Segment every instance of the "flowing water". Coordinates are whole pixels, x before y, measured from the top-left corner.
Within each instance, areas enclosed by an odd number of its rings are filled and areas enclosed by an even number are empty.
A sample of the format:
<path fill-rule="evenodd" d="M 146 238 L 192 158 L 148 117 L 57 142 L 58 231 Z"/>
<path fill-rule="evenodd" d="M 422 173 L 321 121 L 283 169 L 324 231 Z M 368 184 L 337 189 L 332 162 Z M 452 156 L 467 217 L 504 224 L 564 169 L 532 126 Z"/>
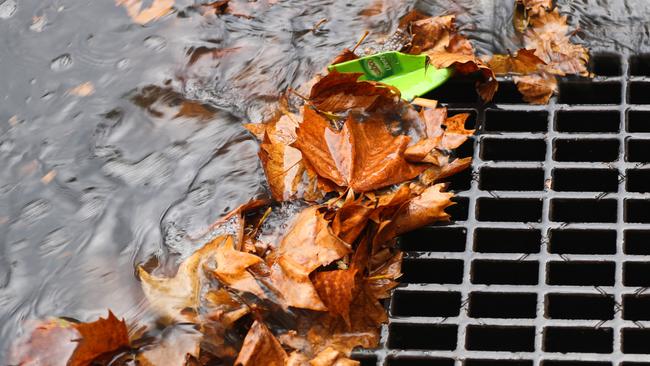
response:
<path fill-rule="evenodd" d="M 517 48 L 511 25 L 512 0 L 442 0 L 438 1 L 364 0 L 280 0 L 273 4 L 262 2 L 246 4 L 252 17 L 202 15 L 192 0 L 177 0 L 173 13 L 143 26 L 132 22 L 125 9 L 111 0 L 80 1 L 66 0 L 0 0 L 0 325 L 0 355 L 29 319 L 60 315 L 87 321 L 106 314 L 108 308 L 121 317 L 146 324 L 150 320 L 134 268 L 152 258 L 185 257 L 201 244 L 191 239 L 201 234 L 217 218 L 250 198 L 268 196 L 256 153 L 258 145 L 241 124 L 262 121 L 272 113 L 278 94 L 289 86 L 300 87 L 344 48 L 353 46 L 366 29 L 371 31 L 370 39 L 383 39 L 395 29 L 399 17 L 415 6 L 431 14 L 453 13 L 481 54 Z M 575 38 L 601 51 L 647 51 L 650 45 L 648 23 L 650 1 L 564 0 L 559 4 L 579 29 Z"/>

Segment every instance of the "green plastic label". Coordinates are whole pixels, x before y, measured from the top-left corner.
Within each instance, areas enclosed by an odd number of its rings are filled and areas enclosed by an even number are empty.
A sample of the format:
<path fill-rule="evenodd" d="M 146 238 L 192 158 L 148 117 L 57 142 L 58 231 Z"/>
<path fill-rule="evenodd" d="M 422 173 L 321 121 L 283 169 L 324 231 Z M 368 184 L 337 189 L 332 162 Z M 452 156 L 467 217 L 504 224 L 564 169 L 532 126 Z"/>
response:
<path fill-rule="evenodd" d="M 372 80 L 380 80 L 400 72 L 401 70 L 397 56 L 391 52 L 386 54 L 380 54 L 360 60 L 361 65 L 366 75 L 367 79 Z"/>

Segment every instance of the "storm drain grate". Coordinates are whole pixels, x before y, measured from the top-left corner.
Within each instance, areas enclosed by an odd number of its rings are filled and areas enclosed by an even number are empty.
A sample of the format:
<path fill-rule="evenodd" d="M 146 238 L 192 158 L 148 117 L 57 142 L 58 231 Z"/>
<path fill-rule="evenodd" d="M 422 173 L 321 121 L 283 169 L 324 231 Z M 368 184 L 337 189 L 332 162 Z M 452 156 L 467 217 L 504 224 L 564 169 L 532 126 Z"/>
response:
<path fill-rule="evenodd" d="M 650 366 L 650 290 L 650 232 L 650 156 L 650 55 L 625 57 L 607 54 L 593 56 L 594 81 L 567 79 L 560 82 L 559 93 L 548 106 L 525 105 L 511 81 L 502 81 L 493 105 L 477 106 L 470 81 L 453 80 L 428 98 L 450 101 L 450 113 L 471 112 L 469 123 L 477 128 L 477 135 L 460 149 L 460 156 L 474 156 L 472 171 L 451 179 L 451 189 L 458 193 L 457 205 L 452 208 L 454 223 L 424 228 L 400 238 L 405 255 L 402 283 L 389 305 L 391 318 L 382 335 L 382 349 L 355 354 L 363 365 L 544 366 Z"/>

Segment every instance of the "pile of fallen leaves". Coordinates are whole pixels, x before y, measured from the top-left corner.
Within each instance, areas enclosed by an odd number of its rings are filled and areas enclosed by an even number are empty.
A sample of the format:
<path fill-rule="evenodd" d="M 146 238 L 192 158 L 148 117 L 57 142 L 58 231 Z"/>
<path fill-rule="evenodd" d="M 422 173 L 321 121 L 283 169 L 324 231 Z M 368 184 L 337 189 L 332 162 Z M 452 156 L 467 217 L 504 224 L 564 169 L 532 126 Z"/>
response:
<path fill-rule="evenodd" d="M 175 274 L 153 273 L 140 267 L 138 272 L 149 306 L 159 317 L 159 329 L 149 331 L 134 323 L 130 328 L 109 312 L 108 318 L 85 324 L 57 318 L 37 323 L 12 347 L 10 363 L 22 365 L 233 365 L 359 365 L 348 357 L 355 347 L 373 348 L 378 345 L 381 325 L 388 320 L 383 300 L 390 296 L 401 274 L 402 255 L 396 240 L 399 235 L 426 225 L 450 219 L 445 209 L 453 204 L 442 180 L 470 166 L 471 158 L 455 159 L 453 153 L 474 132 L 465 128 L 468 114 L 447 115 L 447 109 L 430 100 L 416 99 L 412 104 L 402 99 L 397 89 L 378 82 L 358 80 L 360 74 L 332 72 L 315 78 L 301 104 L 290 103 L 288 97 L 282 98 L 276 115 L 266 123 L 245 125 L 260 141 L 260 157 L 273 200 L 255 200 L 242 205 L 212 225 L 203 246 L 180 264 Z M 399 50 L 427 54 L 434 67 L 454 67 L 457 73 L 477 76 L 477 91 L 486 101 L 493 97 L 498 85 L 490 65 L 543 78 L 558 71 L 569 72 L 567 64 L 556 62 L 558 55 L 547 50 L 568 47 L 558 32 L 542 31 L 536 24 L 549 17 L 555 19 L 558 10 L 546 11 L 541 5 L 529 9 L 531 27 L 526 34 L 544 54 L 522 49 L 516 56 L 495 56 L 488 64 L 476 57 L 469 41 L 456 30 L 453 16 L 427 17 L 412 11 L 402 21 L 399 32 L 408 35 Z M 357 55 L 346 49 L 335 61 L 355 59 Z M 169 98 L 175 97 L 172 91 L 152 90 Z M 152 109 L 155 103 L 145 98 L 140 101 Z M 540 67 L 533 69 L 527 65 L 531 62 Z"/>

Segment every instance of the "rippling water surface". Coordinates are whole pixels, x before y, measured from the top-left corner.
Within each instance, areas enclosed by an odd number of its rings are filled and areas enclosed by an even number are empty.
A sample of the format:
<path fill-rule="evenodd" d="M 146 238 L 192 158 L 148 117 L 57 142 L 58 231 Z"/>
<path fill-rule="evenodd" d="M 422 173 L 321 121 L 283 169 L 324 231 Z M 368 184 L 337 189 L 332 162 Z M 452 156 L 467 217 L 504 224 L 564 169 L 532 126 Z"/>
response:
<path fill-rule="evenodd" d="M 153 257 L 184 257 L 201 244 L 191 240 L 224 213 L 253 197 L 268 196 L 257 157 L 257 144 L 241 125 L 249 121 L 260 122 L 270 114 L 280 90 L 305 83 L 343 48 L 353 46 L 366 29 L 371 31 L 371 38 L 380 39 L 392 33 L 400 16 L 415 7 L 433 14 L 457 13 L 458 21 L 482 54 L 515 47 L 510 18 L 512 4 L 510 0 L 405 1 L 401 0 L 278 1 L 275 5 L 249 4 L 253 17 L 201 15 L 192 0 L 176 0 L 174 13 L 143 26 L 132 22 L 124 9 L 110 0 L 81 1 L 63 0 L 0 0 L 0 325 L 0 355 L 28 319 L 62 315 L 87 321 L 105 313 L 108 308 L 132 322 L 150 321 L 133 268 Z M 648 50 L 650 1 L 563 0 L 560 9 L 571 14 L 572 23 L 580 27 L 577 39 L 601 50 Z"/>

